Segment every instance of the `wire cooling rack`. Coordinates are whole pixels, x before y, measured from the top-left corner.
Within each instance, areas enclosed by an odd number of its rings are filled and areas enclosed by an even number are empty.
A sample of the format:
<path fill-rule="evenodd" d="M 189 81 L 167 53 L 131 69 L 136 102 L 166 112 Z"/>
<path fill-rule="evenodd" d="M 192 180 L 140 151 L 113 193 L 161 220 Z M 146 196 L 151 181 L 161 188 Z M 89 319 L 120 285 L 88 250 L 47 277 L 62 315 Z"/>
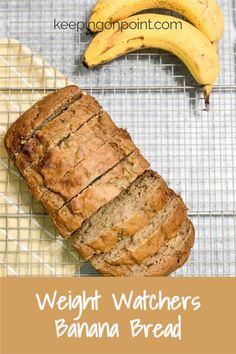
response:
<path fill-rule="evenodd" d="M 1 142 L 0 149 L 0 246 L 1 276 L 26 275 L 58 276 L 73 275 L 87 276 L 96 274 L 88 264 L 82 262 L 77 254 L 73 252 L 69 243 L 60 238 L 41 206 L 31 196 L 16 170 L 9 161 L 2 145 L 4 134 L 10 122 L 14 121 L 23 110 L 47 91 L 48 86 L 52 91 L 62 83 L 61 73 L 96 97 L 113 118 L 117 124 L 128 129 L 135 141 L 152 165 L 184 199 L 189 207 L 189 214 L 196 228 L 196 241 L 191 257 L 186 265 L 174 274 L 178 276 L 236 276 L 236 270 L 236 125 L 236 1 L 223 0 L 219 1 L 225 15 L 226 25 L 224 38 L 220 45 L 221 73 L 212 96 L 210 113 L 203 111 L 204 103 L 201 90 L 196 85 L 183 65 L 177 58 L 165 52 L 154 50 L 130 54 L 109 64 L 93 70 L 88 70 L 81 65 L 81 57 L 90 38 L 85 29 L 78 32 L 70 30 L 65 31 L 53 30 L 53 20 L 86 21 L 94 1 L 84 0 L 77 2 L 70 0 L 35 1 L 25 0 L 1 0 L 0 24 L 1 36 L 16 39 L 36 53 L 44 57 L 42 75 L 47 79 L 38 85 L 38 73 L 35 77 L 35 71 L 27 72 L 23 53 L 17 65 L 30 81 L 30 86 L 13 71 L 10 76 L 18 81 L 11 81 L 8 75 L 0 74 L 0 94 L 9 100 L 8 110 L 4 109 L 0 99 Z M 15 53 L 11 54 L 10 66 L 16 57 Z M 51 65 L 57 69 L 51 74 Z M 33 57 L 28 52 L 28 59 Z"/>

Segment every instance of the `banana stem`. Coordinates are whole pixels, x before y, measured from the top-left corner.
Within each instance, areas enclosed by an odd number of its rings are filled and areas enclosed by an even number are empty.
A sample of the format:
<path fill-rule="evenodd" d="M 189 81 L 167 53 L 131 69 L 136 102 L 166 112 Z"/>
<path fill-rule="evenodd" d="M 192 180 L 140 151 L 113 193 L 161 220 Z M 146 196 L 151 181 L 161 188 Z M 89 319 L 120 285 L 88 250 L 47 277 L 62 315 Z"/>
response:
<path fill-rule="evenodd" d="M 85 59 L 84 58 L 82 62 L 83 66 L 87 69 L 91 69 L 90 68 Z"/>
<path fill-rule="evenodd" d="M 205 109 L 206 111 L 210 111 L 210 95 L 212 91 L 213 87 L 212 85 L 207 85 L 203 88 L 205 103 Z"/>

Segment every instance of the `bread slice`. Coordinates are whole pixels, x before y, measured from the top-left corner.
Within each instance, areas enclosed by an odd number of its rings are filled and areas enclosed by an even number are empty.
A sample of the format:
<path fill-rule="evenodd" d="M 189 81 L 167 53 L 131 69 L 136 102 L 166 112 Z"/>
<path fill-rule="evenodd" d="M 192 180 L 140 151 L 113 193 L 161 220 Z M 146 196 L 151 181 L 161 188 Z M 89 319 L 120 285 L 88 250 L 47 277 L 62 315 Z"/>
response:
<path fill-rule="evenodd" d="M 90 261 L 94 268 L 105 276 L 146 277 L 161 276 L 165 276 L 179 268 L 187 261 L 194 242 L 194 227 L 189 219 L 186 219 L 181 225 L 174 237 L 163 243 L 156 254 L 145 259 L 143 262 L 130 265 L 125 264 L 115 265 L 110 264 L 100 257 L 94 256 Z"/>
<path fill-rule="evenodd" d="M 32 168 L 38 164 L 42 159 L 46 155 L 61 143 L 67 140 L 87 122 L 93 117 L 101 113 L 101 108 L 97 101 L 93 97 L 85 95 L 70 105 L 67 110 L 66 110 L 51 121 L 39 131 L 25 144 L 20 153 L 17 153 L 15 157 L 15 164 L 23 176 L 27 176 Z"/>
<path fill-rule="evenodd" d="M 92 257 L 94 253 L 107 252 L 116 244 L 119 238 L 124 238 L 132 236 L 146 225 L 151 219 L 164 205 L 170 193 L 166 184 L 162 178 L 154 171 L 148 170 L 138 178 L 125 190 L 109 203 L 102 208 L 88 220 L 84 223 L 80 230 L 75 235 L 75 240 L 73 244 L 74 248 L 79 251 L 83 258 L 87 260 Z"/>
<path fill-rule="evenodd" d="M 82 223 L 98 210 L 112 200 L 124 190 L 139 176 L 146 170 L 149 168 L 149 164 L 142 156 L 138 150 L 136 150 L 125 158 L 113 168 L 93 183 L 55 213 L 52 216 L 53 222 L 63 236 L 68 237 L 82 225 Z"/>
<path fill-rule="evenodd" d="M 69 107 L 69 105 L 79 99 L 82 95 L 81 90 L 76 86 L 71 85 L 61 89 L 47 96 L 38 102 L 34 105 L 28 110 L 14 123 L 11 126 L 8 130 L 4 140 L 5 147 L 12 160 L 16 159 L 15 158 L 15 154 L 20 151 L 26 142 L 32 137 L 35 132 L 40 130 L 44 126 Z"/>

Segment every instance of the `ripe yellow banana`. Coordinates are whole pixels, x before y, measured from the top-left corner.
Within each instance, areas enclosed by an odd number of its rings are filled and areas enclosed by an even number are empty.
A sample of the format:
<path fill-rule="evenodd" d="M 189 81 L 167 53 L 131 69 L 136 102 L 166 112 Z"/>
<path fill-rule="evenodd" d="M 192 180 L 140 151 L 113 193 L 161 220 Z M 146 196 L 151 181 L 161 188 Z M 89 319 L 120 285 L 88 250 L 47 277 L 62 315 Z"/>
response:
<path fill-rule="evenodd" d="M 99 0 L 92 11 L 89 23 L 89 29 L 93 32 L 101 31 L 106 23 L 112 22 L 113 23 L 145 10 L 157 8 L 161 8 L 171 10 L 179 13 L 186 18 L 202 32 L 208 37 L 210 41 L 215 42 L 219 41 L 223 33 L 224 27 L 224 18 L 221 10 L 216 0 Z"/>
<path fill-rule="evenodd" d="M 209 102 L 209 97 L 213 85 L 217 78 L 219 71 L 219 62 L 217 53 L 212 43 L 196 28 L 187 22 L 182 20 L 178 20 L 182 27 L 171 29 L 151 29 L 156 23 L 161 24 L 172 23 L 177 20 L 175 17 L 156 14 L 143 14 L 130 17 L 126 20 L 126 30 L 123 26 L 124 22 L 118 22 L 115 29 L 105 30 L 96 35 L 90 43 L 84 55 L 84 64 L 90 68 L 110 61 L 129 52 L 144 48 L 159 48 L 173 53 L 183 61 L 198 83 L 204 87 L 204 92 L 207 106 Z M 149 23 L 149 27 L 133 29 L 134 24 L 139 27 L 143 24 Z"/>

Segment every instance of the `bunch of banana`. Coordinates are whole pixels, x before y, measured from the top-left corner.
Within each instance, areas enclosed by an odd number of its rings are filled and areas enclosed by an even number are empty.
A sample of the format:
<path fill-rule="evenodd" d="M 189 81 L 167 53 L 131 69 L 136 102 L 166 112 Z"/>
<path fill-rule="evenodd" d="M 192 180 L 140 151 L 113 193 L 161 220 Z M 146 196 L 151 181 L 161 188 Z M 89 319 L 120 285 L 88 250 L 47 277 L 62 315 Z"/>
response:
<path fill-rule="evenodd" d="M 216 1 L 214 0 L 127 0 L 99 0 L 92 12 L 89 24 L 90 31 L 102 31 L 93 38 L 84 55 L 84 63 L 90 68 L 110 61 L 129 52 L 144 48 L 159 48 L 170 52 L 174 54 L 182 60 L 198 83 L 204 87 L 204 93 L 207 110 L 209 107 L 209 97 L 213 86 L 217 78 L 219 71 L 219 64 L 218 55 L 216 50 L 217 44 L 223 34 L 224 26 L 224 20 L 223 15 Z M 155 8 L 162 8 L 172 10 L 179 13 L 189 20 L 192 24 L 175 17 L 151 13 L 132 16 L 134 14 L 141 11 Z M 176 22 L 179 26 L 171 26 L 167 29 L 161 24 L 172 23 Z M 158 29 L 155 27 L 158 22 L 159 26 Z M 148 26 L 144 25 L 147 22 Z"/>

